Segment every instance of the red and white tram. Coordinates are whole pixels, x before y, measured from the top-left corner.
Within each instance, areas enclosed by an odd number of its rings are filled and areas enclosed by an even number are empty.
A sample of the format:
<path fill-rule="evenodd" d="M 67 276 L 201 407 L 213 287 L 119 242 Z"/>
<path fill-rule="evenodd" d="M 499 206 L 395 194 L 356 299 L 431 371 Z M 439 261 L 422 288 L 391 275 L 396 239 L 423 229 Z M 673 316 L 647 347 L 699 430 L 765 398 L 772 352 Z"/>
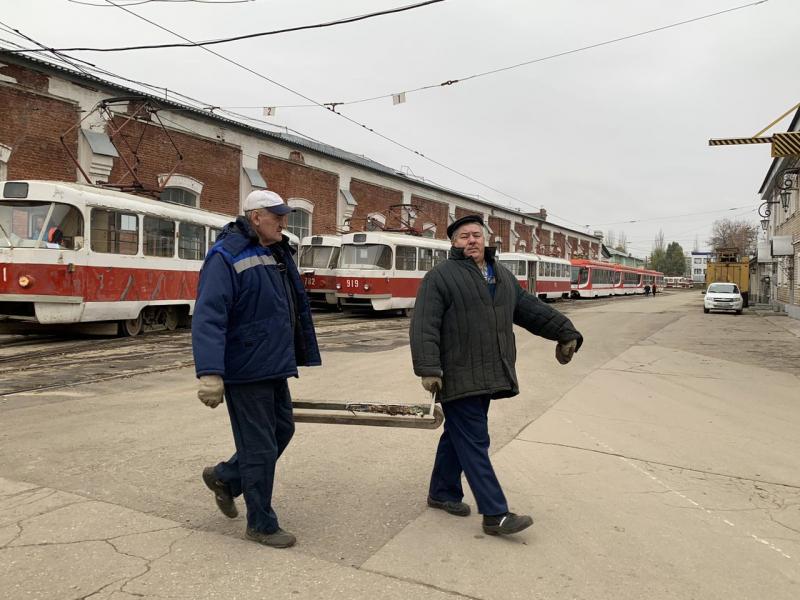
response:
<path fill-rule="evenodd" d="M 145 328 L 171 330 L 188 321 L 193 311 L 200 268 L 206 253 L 225 224 L 232 220 L 229 216 L 86 185 L 46 181 L 1 181 L 0 216 L 0 322 L 22 324 L 26 326 L 107 322 L 116 324 L 121 335 L 136 335 Z"/>
<path fill-rule="evenodd" d="M 645 286 L 651 289 L 654 282 L 659 286 L 663 286 L 663 273 L 650 270 L 611 263 L 581 259 L 572 259 L 572 298 L 589 298 L 616 295 L 645 294 Z"/>
<path fill-rule="evenodd" d="M 549 298 L 554 299 L 570 297 L 571 286 L 570 277 L 571 279 L 570 261 L 555 257 L 543 256 L 530 253 L 501 253 L 498 257 L 501 263 L 512 271 L 522 287 L 526 290 L 542 299 Z"/>
<path fill-rule="evenodd" d="M 336 275 L 336 295 L 343 308 L 370 308 L 380 311 L 401 309 L 408 314 L 414 305 L 417 291 L 424 275 L 435 265 L 447 259 L 450 243 L 446 241 L 388 232 L 362 232 L 343 235 Z"/>
<path fill-rule="evenodd" d="M 342 240 L 340 236 L 332 235 L 316 235 L 302 239 L 299 254 L 299 266 L 304 285 L 311 303 L 331 307 L 337 306 L 339 302 L 336 296 L 336 267 L 338 262 Z"/>
<path fill-rule="evenodd" d="M 589 298 L 615 295 L 616 280 L 624 281 L 617 277 L 615 273 L 621 273 L 615 264 L 585 259 L 572 259 L 571 264 L 571 295 L 575 298 Z"/>

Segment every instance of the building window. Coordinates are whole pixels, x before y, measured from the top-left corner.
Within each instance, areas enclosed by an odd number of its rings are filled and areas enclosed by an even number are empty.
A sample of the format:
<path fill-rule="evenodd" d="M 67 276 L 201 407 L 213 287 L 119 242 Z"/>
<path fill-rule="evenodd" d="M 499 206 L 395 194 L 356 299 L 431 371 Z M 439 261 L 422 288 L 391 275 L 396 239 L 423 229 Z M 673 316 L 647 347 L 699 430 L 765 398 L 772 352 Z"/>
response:
<path fill-rule="evenodd" d="M 184 188 L 172 187 L 168 187 L 161 192 L 160 199 L 162 201 L 193 207 L 198 207 L 199 196 L 193 192 Z"/>
<path fill-rule="evenodd" d="M 309 237 L 311 230 L 311 214 L 305 210 L 299 209 L 294 209 L 288 216 L 288 230 L 295 235 L 301 240 L 305 237 Z"/>
<path fill-rule="evenodd" d="M 138 251 L 138 218 L 136 214 L 97 209 L 93 209 L 91 215 L 90 233 L 91 237 L 91 250 L 98 252 L 131 255 L 136 255 Z"/>
<path fill-rule="evenodd" d="M 172 220 L 162 219 L 157 217 L 145 216 L 143 225 L 144 235 L 144 253 L 146 256 L 167 257 L 173 257 L 175 253 L 175 224 Z"/>

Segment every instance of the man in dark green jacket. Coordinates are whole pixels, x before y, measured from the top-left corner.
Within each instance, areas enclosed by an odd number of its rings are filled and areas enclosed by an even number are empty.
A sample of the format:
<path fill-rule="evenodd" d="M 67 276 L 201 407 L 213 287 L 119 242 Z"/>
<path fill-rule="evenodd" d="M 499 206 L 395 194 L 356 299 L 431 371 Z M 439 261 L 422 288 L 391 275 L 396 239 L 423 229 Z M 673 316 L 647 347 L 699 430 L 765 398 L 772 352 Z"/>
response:
<path fill-rule="evenodd" d="M 428 505 L 458 516 L 468 516 L 471 508 L 462 501 L 461 472 L 465 474 L 483 518 L 483 531 L 491 535 L 518 533 L 533 523 L 531 516 L 511 514 L 489 458 L 488 408 L 492 399 L 510 397 L 520 393 L 515 369 L 516 351 L 513 324 L 519 325 L 534 334 L 556 342 L 556 359 L 562 364 L 569 362 L 582 343 L 582 336 L 564 315 L 523 290 L 512 273 L 495 260 L 495 249 L 485 247 L 484 224 L 480 215 L 470 215 L 457 220 L 446 229 L 452 243 L 448 259 L 435 267 L 426 275 L 418 292 L 410 330 L 411 351 L 414 371 L 427 391 L 437 392 L 445 416 L 444 429 L 437 451 L 429 490 Z"/>

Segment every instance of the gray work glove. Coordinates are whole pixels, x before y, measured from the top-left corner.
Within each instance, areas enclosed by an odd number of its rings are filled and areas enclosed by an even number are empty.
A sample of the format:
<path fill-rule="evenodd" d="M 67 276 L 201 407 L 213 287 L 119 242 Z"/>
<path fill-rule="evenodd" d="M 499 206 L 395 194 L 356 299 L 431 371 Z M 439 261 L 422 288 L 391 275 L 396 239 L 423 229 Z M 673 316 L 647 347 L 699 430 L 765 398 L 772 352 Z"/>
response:
<path fill-rule="evenodd" d="M 577 340 L 574 339 L 566 342 L 559 342 L 556 347 L 555 355 L 558 362 L 563 365 L 570 362 L 577 347 Z"/>
<path fill-rule="evenodd" d="M 421 378 L 421 382 L 424 389 L 429 392 L 433 394 L 442 389 L 442 379 L 439 377 L 426 376 Z"/>
<path fill-rule="evenodd" d="M 211 408 L 215 408 L 223 401 L 224 385 L 222 377 L 218 375 L 207 375 L 199 377 L 199 388 L 197 394 L 202 403 Z"/>

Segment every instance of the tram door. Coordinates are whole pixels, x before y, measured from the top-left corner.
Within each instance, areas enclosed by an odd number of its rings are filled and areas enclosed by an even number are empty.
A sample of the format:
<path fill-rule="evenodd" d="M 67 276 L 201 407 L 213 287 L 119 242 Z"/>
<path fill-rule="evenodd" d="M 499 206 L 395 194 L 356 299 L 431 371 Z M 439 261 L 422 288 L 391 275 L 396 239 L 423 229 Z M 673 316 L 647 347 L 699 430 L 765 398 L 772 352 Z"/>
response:
<path fill-rule="evenodd" d="M 535 261 L 528 261 L 527 263 L 528 289 L 529 293 L 534 294 L 537 292 L 536 288 L 537 266 L 539 264 Z"/>

